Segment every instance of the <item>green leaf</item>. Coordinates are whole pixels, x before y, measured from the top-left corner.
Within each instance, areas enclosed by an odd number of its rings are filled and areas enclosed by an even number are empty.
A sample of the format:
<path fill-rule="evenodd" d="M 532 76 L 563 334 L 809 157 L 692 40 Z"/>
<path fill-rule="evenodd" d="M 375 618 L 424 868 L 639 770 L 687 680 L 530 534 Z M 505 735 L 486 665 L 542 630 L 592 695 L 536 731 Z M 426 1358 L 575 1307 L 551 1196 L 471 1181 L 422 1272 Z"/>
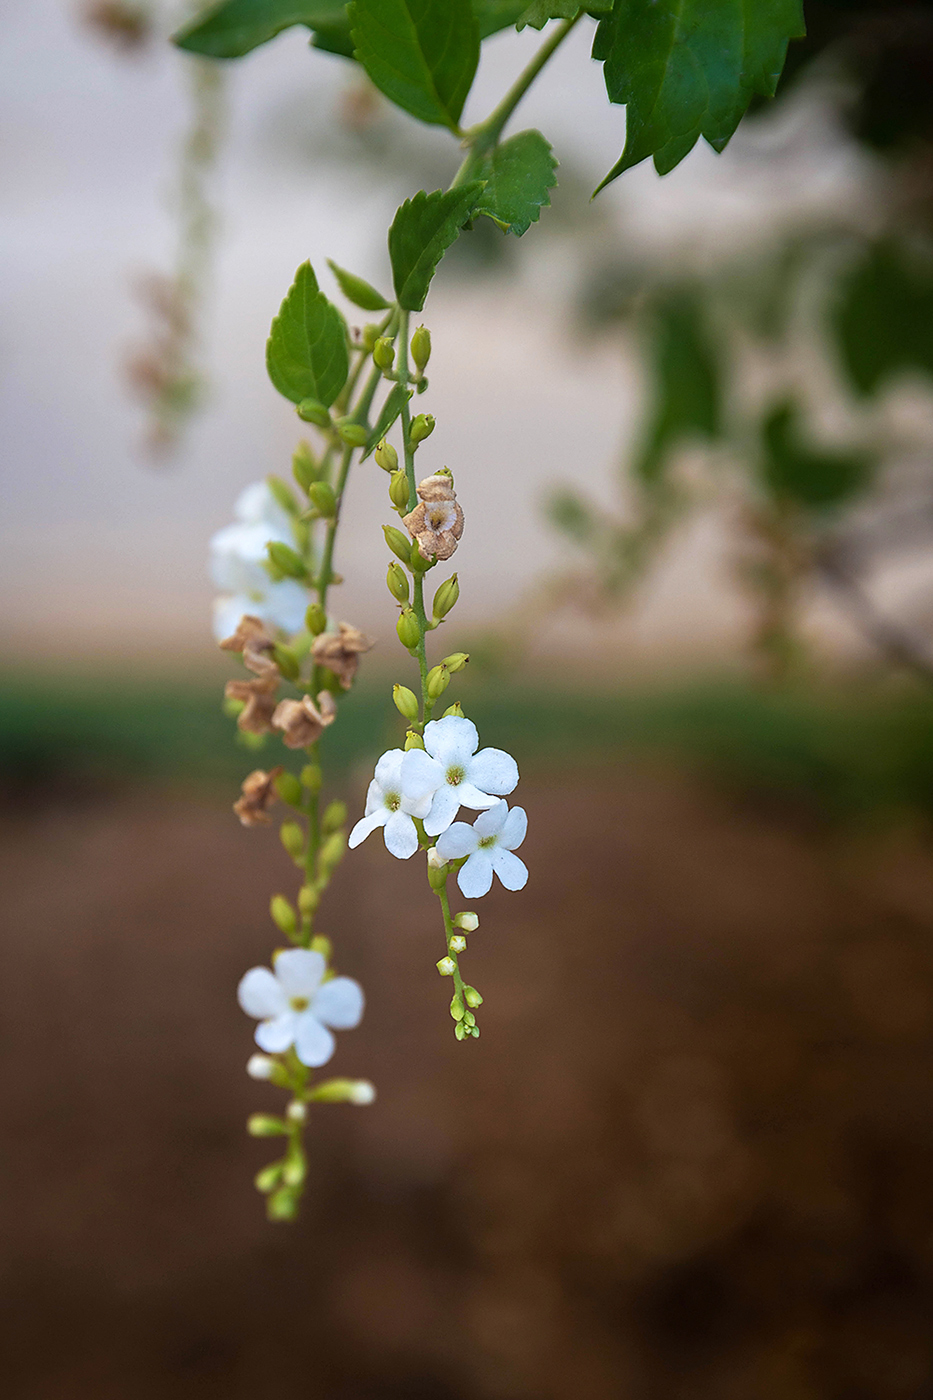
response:
<path fill-rule="evenodd" d="M 516 28 L 521 31 L 526 25 L 541 30 L 550 19 L 573 19 L 582 6 L 574 0 L 532 0 L 531 4 L 526 3 L 516 22 Z M 612 0 L 590 0 L 589 4 L 583 6 L 588 14 L 595 16 L 607 14 L 612 8 Z"/>
<path fill-rule="evenodd" d="M 844 279 L 832 320 L 843 362 L 855 388 L 863 395 L 872 395 L 887 381 L 901 373 L 918 370 L 933 376 L 933 264 L 908 257 L 897 245 L 885 240 L 872 246 L 864 260 Z"/>
<path fill-rule="evenodd" d="M 174 43 L 184 50 L 216 58 L 238 58 L 266 42 L 288 27 L 303 25 L 312 30 L 318 27 L 338 25 L 346 17 L 344 0 L 223 0 L 197 16 L 173 36 Z"/>
<path fill-rule="evenodd" d="M 354 304 L 362 309 L 373 312 L 386 309 L 391 305 L 376 289 L 363 279 L 341 268 L 329 258 L 328 263 L 344 295 Z"/>
<path fill-rule="evenodd" d="M 376 424 L 367 441 L 361 460 L 365 460 L 387 433 L 401 413 L 405 403 L 411 399 L 413 392 L 400 384 L 395 384 L 386 398 Z"/>
<path fill-rule="evenodd" d="M 478 64 L 479 52 L 479 27 L 469 0 L 354 0 L 348 7 L 356 58 L 362 63 L 373 82 L 392 102 L 425 123 L 445 125 L 455 131 Z"/>
<path fill-rule="evenodd" d="M 725 147 L 754 94 L 772 97 L 786 57 L 788 40 L 805 33 L 801 0 L 616 0 L 611 13 L 598 24 L 592 56 L 603 62 L 609 101 L 626 104 L 626 143 L 621 157 L 598 188 L 602 188 L 626 170 L 651 155 L 659 174 L 669 173 L 692 148 L 701 134 L 719 152 Z"/>
<path fill-rule="evenodd" d="M 444 192 L 438 191 L 428 194 L 422 191 L 400 205 L 389 231 L 388 243 L 396 295 L 400 306 L 411 311 L 421 311 L 436 267 L 447 248 L 456 240 L 461 228 L 470 216 L 482 189 L 482 182 L 473 182 L 467 185 Z"/>
<path fill-rule="evenodd" d="M 484 161 L 476 172 L 477 178 L 486 182 L 473 210 L 474 216 L 486 214 L 504 230 L 520 236 L 540 217 L 541 208 L 550 205 L 548 190 L 556 185 L 555 171 L 557 163 L 546 140 L 538 131 L 530 130 L 518 134 L 497 146 Z"/>
<path fill-rule="evenodd" d="M 676 442 L 688 437 L 717 438 L 721 432 L 721 390 L 718 364 L 696 294 L 687 288 L 667 294 L 656 309 L 654 357 L 654 400 L 645 436 L 635 469 L 644 481 L 655 481 L 662 475 L 668 450 Z"/>
<path fill-rule="evenodd" d="M 785 402 L 774 409 L 762 423 L 763 458 L 762 469 L 763 478 L 771 493 L 779 500 L 790 501 L 815 511 L 836 507 L 864 492 L 871 483 L 877 468 L 877 458 L 870 453 L 844 452 L 815 449 L 802 439 L 799 412 L 794 404 Z"/>
<path fill-rule="evenodd" d="M 478 23 L 480 40 L 484 39 L 499 31 L 514 25 L 527 4 L 527 0 L 472 0 L 472 7 Z"/>
<path fill-rule="evenodd" d="M 306 262 L 298 268 L 294 282 L 273 321 L 267 347 L 266 362 L 270 379 L 277 390 L 295 404 L 311 397 L 327 407 L 332 404 L 345 384 L 349 369 L 346 328 L 340 313 L 320 291 L 310 263 Z"/>

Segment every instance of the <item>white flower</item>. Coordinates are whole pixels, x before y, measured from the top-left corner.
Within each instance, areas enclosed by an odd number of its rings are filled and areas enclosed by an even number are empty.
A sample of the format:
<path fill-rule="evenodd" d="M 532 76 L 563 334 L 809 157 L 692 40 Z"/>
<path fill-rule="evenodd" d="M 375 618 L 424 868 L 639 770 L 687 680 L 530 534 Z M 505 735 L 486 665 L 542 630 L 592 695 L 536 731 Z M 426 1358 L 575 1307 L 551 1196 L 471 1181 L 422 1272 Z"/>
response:
<path fill-rule="evenodd" d="M 364 817 L 357 822 L 350 833 L 348 844 L 351 849 L 355 848 L 373 831 L 380 826 L 384 827 L 384 841 L 388 851 L 399 859 L 408 859 L 418 848 L 419 840 L 413 817 L 423 818 L 431 806 L 432 795 L 428 794 L 419 800 L 413 800 L 403 797 L 401 779 L 402 764 L 406 754 L 402 749 L 393 749 L 386 752 L 377 763 L 374 778 L 368 789 Z"/>
<path fill-rule="evenodd" d="M 490 890 L 494 871 L 505 888 L 515 891 L 523 888 L 528 878 L 528 869 L 513 852 L 523 841 L 527 828 L 526 811 L 518 807 L 509 810 L 507 802 L 500 800 L 494 807 L 481 813 L 472 826 L 462 822 L 454 822 L 437 840 L 438 853 L 447 862 L 467 856 L 467 860 L 458 873 L 457 880 L 462 893 L 469 898 L 481 897 Z"/>
<path fill-rule="evenodd" d="M 281 952 L 275 960 L 274 972 L 264 967 L 254 967 L 241 978 L 237 993 L 239 1004 L 246 1013 L 261 1020 L 255 1031 L 255 1040 L 263 1051 L 280 1054 L 294 1044 L 299 1060 L 307 1066 L 316 1068 L 326 1063 L 334 1053 L 335 1041 L 330 1029 L 348 1029 L 358 1025 L 362 1016 L 364 1001 L 362 989 L 355 980 L 340 976 L 323 983 L 327 962 L 320 952 L 296 948 Z"/>
<path fill-rule="evenodd" d="M 412 749 L 405 753 L 402 768 L 402 789 L 405 800 L 421 802 L 429 795 L 432 803 L 424 821 L 425 832 L 431 836 L 439 835 L 449 827 L 461 805 L 476 810 L 494 807 L 498 797 L 512 792 L 518 781 L 518 769 L 514 759 L 502 750 L 486 748 L 477 753 L 479 739 L 475 725 L 466 718 L 447 716 L 424 726 L 424 750 Z"/>
<path fill-rule="evenodd" d="M 306 589 L 297 581 L 289 578 L 274 583 L 264 566 L 269 542 L 275 540 L 294 546 L 295 541 L 289 516 L 275 499 L 265 482 L 257 482 L 245 489 L 234 504 L 236 522 L 216 532 L 210 540 L 210 574 L 215 585 L 224 595 L 214 603 L 214 633 L 219 641 L 234 634 L 242 616 L 250 614 L 271 626 L 293 633 L 301 629 L 307 604 Z"/>

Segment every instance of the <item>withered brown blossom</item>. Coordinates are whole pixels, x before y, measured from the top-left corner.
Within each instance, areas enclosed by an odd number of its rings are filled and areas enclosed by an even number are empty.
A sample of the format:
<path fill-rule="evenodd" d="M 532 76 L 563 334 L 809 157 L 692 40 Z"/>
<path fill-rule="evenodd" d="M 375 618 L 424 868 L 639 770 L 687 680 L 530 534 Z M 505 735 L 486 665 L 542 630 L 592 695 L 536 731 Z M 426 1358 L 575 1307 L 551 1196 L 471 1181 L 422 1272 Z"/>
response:
<path fill-rule="evenodd" d="M 463 531 L 464 519 L 462 510 L 456 499 L 452 478 L 443 472 L 423 479 L 416 489 L 421 502 L 402 521 L 417 542 L 420 554 L 426 559 L 447 560 L 454 553 Z"/>
<path fill-rule="evenodd" d="M 359 665 L 359 655 L 369 650 L 373 645 L 358 628 L 341 621 L 338 632 L 324 632 L 316 638 L 311 649 L 313 658 L 318 665 L 328 668 L 337 675 L 344 690 L 350 689 Z"/>
<path fill-rule="evenodd" d="M 272 720 L 276 705 L 276 696 L 281 677 L 279 669 L 273 658 L 274 643 L 259 618 L 246 614 L 241 620 L 234 634 L 218 644 L 222 650 L 242 653 L 243 664 L 254 673 L 257 679 L 228 681 L 225 688 L 225 698 L 244 703 L 244 707 L 237 719 L 238 727 L 245 732 L 264 734 L 272 731 Z"/>
<path fill-rule="evenodd" d="M 256 675 L 263 677 L 279 676 L 279 672 L 272 655 L 275 644 L 273 638 L 269 635 L 260 619 L 251 615 L 245 615 L 241 619 L 234 634 L 219 643 L 220 650 L 242 653 L 244 665 Z"/>
<path fill-rule="evenodd" d="M 243 826 L 250 827 L 271 822 L 267 809 L 277 798 L 275 780 L 285 770 L 279 765 L 268 772 L 260 769 L 252 771 L 242 782 L 242 796 L 232 805 Z"/>
<path fill-rule="evenodd" d="M 292 749 L 305 748 L 317 741 L 324 729 L 332 723 L 336 716 L 336 705 L 332 695 L 324 690 L 317 696 L 317 705 L 308 694 L 300 700 L 287 699 L 280 702 L 272 715 L 272 727 L 282 732 L 284 745 Z"/>

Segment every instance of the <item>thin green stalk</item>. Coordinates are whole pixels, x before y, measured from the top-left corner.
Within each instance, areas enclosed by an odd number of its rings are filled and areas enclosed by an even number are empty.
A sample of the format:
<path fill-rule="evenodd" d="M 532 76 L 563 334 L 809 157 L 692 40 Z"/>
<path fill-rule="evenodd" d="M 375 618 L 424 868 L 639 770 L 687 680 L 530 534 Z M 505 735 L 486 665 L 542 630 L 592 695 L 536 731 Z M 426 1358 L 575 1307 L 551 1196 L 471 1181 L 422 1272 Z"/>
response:
<path fill-rule="evenodd" d="M 454 927 L 450 909 L 446 883 L 446 878 L 444 882 L 436 891 L 442 908 L 447 953 L 454 965 L 453 979 L 456 993 L 459 997 L 464 1008 L 468 1010 L 465 998 L 465 987 L 459 967 L 458 953 L 451 947 L 451 940 L 454 936 Z"/>

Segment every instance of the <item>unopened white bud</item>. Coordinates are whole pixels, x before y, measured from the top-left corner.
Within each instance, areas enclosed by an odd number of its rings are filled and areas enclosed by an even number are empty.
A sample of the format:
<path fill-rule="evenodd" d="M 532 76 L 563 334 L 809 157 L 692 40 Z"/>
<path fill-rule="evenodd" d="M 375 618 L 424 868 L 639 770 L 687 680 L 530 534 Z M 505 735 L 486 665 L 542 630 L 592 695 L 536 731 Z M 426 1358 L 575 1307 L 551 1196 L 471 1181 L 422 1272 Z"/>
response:
<path fill-rule="evenodd" d="M 358 1106 L 365 1106 L 373 1103 L 376 1097 L 376 1088 L 369 1080 L 359 1080 L 354 1082 L 348 1099 L 351 1103 Z"/>
<path fill-rule="evenodd" d="M 467 932 L 473 932 L 479 927 L 479 919 L 477 914 L 469 911 L 459 913 L 454 920 L 455 926 Z"/>
<path fill-rule="evenodd" d="M 442 976 L 451 976 L 457 968 L 453 960 L 448 956 L 439 960 L 436 965 L 439 972 Z"/>
<path fill-rule="evenodd" d="M 247 1062 L 246 1071 L 249 1077 L 259 1081 L 268 1080 L 272 1077 L 275 1067 L 275 1062 L 268 1056 L 254 1053 Z"/>
<path fill-rule="evenodd" d="M 466 950 L 466 938 L 461 935 L 455 935 L 450 938 L 449 947 L 452 952 L 460 953 Z"/>
<path fill-rule="evenodd" d="M 431 846 L 427 852 L 427 863 L 429 868 L 437 870 L 444 868 L 445 862 L 439 857 L 436 846 Z"/>
<path fill-rule="evenodd" d="M 291 1121 L 295 1123 L 302 1123 L 306 1120 L 307 1112 L 305 1104 L 294 1099 L 288 1106 L 286 1110 L 286 1117 Z"/>

